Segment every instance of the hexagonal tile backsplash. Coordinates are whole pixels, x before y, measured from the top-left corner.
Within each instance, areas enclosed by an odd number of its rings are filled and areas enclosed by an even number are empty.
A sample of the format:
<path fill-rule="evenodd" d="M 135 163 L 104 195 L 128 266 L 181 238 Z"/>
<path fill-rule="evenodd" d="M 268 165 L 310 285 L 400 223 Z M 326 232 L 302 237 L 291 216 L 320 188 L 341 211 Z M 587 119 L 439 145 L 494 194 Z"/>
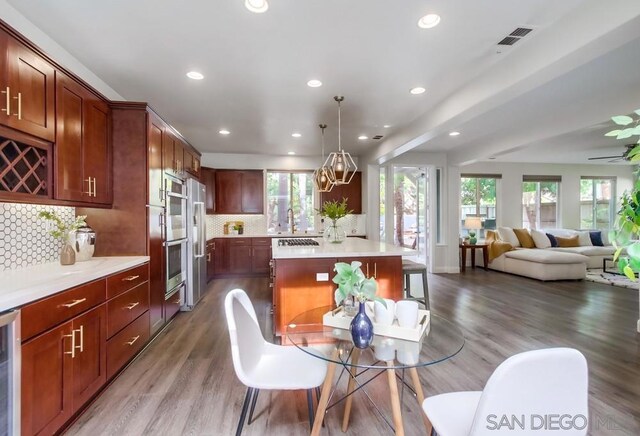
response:
<path fill-rule="evenodd" d="M 57 212 L 65 222 L 71 222 L 75 217 L 75 208 L 67 207 L 21 204 L 0 203 L 0 270 L 16 269 L 38 264 L 57 261 L 62 244 L 60 240 L 53 238 L 47 231 L 46 222 L 36 216 L 41 210 L 51 210 Z"/>

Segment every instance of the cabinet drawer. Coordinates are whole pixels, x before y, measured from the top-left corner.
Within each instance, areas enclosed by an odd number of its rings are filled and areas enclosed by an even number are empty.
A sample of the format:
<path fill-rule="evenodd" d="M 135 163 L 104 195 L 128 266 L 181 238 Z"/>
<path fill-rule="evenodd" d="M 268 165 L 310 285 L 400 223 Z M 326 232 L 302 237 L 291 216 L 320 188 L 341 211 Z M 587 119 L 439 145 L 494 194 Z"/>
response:
<path fill-rule="evenodd" d="M 148 311 L 142 315 L 113 337 L 107 343 L 107 378 L 110 379 L 130 360 L 142 349 L 149 339 L 150 328 Z"/>
<path fill-rule="evenodd" d="M 271 244 L 272 238 L 265 237 L 263 238 L 252 238 L 252 245 L 255 246 L 263 246 L 265 245 L 270 246 Z"/>
<path fill-rule="evenodd" d="M 148 280 L 149 276 L 147 263 L 144 264 L 111 276 L 107 278 L 107 298 L 109 299 L 131 289 Z"/>
<path fill-rule="evenodd" d="M 149 308 L 149 282 L 145 282 L 130 290 L 107 302 L 107 310 L 108 314 L 107 323 L 107 337 L 111 337 L 132 321 L 137 318 Z"/>
<path fill-rule="evenodd" d="M 184 287 L 181 287 L 179 290 L 170 296 L 165 300 L 165 318 L 168 322 L 180 309 L 184 302 L 183 300 L 184 296 Z"/>
<path fill-rule="evenodd" d="M 230 238 L 228 243 L 232 246 L 249 246 L 251 243 L 251 239 L 249 238 Z"/>
<path fill-rule="evenodd" d="M 21 325 L 23 342 L 36 335 L 77 315 L 105 301 L 105 289 L 106 283 L 104 278 L 54 295 L 34 303 L 29 304 L 21 309 L 22 317 Z"/>

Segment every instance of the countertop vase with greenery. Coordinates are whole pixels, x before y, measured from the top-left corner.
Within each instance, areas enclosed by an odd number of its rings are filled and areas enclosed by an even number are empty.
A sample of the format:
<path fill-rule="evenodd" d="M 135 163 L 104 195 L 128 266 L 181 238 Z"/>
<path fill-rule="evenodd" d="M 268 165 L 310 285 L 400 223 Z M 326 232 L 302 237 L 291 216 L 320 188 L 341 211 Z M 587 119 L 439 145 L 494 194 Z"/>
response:
<path fill-rule="evenodd" d="M 65 223 L 55 212 L 45 211 L 41 211 L 37 217 L 47 220 L 50 226 L 48 231 L 53 237 L 62 241 L 62 245 L 60 253 L 60 265 L 71 265 L 75 264 L 76 258 L 76 253 L 72 245 L 71 237 L 73 233 L 82 227 L 86 227 L 85 216 L 78 216 L 75 220 L 70 223 Z"/>
<path fill-rule="evenodd" d="M 347 210 L 347 199 L 344 197 L 341 203 L 336 200 L 332 201 L 325 201 L 321 209 L 317 209 L 318 214 L 322 217 L 330 220 L 330 225 L 324 230 L 324 237 L 327 242 L 334 243 L 341 243 L 346 239 L 347 235 L 346 231 L 342 228 L 338 222 L 338 220 L 345 217 L 350 214 L 353 210 Z"/>

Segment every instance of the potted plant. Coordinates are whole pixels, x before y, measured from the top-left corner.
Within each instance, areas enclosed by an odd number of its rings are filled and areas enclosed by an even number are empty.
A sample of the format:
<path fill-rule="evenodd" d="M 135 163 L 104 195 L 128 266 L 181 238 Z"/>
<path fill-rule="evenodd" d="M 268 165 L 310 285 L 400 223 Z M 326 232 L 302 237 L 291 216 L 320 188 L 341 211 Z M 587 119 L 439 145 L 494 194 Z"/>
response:
<path fill-rule="evenodd" d="M 359 303 L 358 313 L 354 317 L 351 323 L 350 328 L 354 344 L 357 348 L 366 348 L 370 345 L 373 338 L 373 325 L 365 310 L 367 301 L 378 301 L 386 307 L 385 300 L 377 296 L 377 281 L 373 278 L 367 278 L 361 269 L 362 263 L 354 260 L 351 264 L 340 262 L 335 264 L 334 269 L 336 275 L 333 280 L 338 286 L 335 292 L 335 300 L 337 305 L 342 304 L 347 298 L 352 298 Z"/>
<path fill-rule="evenodd" d="M 343 198 L 342 202 L 338 202 L 337 200 L 329 201 L 325 201 L 321 209 L 316 209 L 319 215 L 324 218 L 328 218 L 331 222 L 329 226 L 325 231 L 324 236 L 326 240 L 332 243 L 342 243 L 346 238 L 346 232 L 338 225 L 338 220 L 352 213 L 352 210 L 347 210 L 347 198 Z"/>
<path fill-rule="evenodd" d="M 70 238 L 71 234 L 80 228 L 86 226 L 86 216 L 77 216 L 73 222 L 67 224 L 60 218 L 56 212 L 46 211 L 40 211 L 38 217 L 46 220 L 50 223 L 49 234 L 62 241 L 62 247 L 60 253 L 60 261 L 61 265 L 73 265 L 76 259 L 75 252 L 71 244 Z"/>
<path fill-rule="evenodd" d="M 620 200 L 621 204 L 616 221 L 615 228 L 609 235 L 612 243 L 616 248 L 613 261 L 618 261 L 618 267 L 629 279 L 635 281 L 635 271 L 640 271 L 640 228 L 640 179 L 637 179 L 631 192 L 624 192 Z M 620 128 L 608 132 L 604 135 L 626 140 L 634 136 L 640 136 L 640 109 L 634 111 L 635 119 L 631 116 L 625 115 L 615 116 L 611 118 Z M 640 137 L 634 146 L 624 156 L 633 163 L 640 163 Z M 626 255 L 621 254 L 626 250 Z"/>

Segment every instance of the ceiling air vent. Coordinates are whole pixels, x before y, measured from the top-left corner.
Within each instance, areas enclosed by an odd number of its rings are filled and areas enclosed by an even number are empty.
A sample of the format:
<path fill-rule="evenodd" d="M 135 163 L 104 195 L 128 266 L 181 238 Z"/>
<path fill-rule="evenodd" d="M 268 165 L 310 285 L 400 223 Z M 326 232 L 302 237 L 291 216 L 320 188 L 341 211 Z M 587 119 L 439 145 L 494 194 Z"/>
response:
<path fill-rule="evenodd" d="M 377 136 L 373 136 L 372 139 L 377 140 L 379 140 L 383 138 L 383 135 L 375 135 Z"/>
<path fill-rule="evenodd" d="M 512 32 L 507 36 L 502 39 L 498 44 L 500 46 L 512 46 L 521 39 L 530 33 L 534 29 L 525 27 L 518 27 Z"/>

